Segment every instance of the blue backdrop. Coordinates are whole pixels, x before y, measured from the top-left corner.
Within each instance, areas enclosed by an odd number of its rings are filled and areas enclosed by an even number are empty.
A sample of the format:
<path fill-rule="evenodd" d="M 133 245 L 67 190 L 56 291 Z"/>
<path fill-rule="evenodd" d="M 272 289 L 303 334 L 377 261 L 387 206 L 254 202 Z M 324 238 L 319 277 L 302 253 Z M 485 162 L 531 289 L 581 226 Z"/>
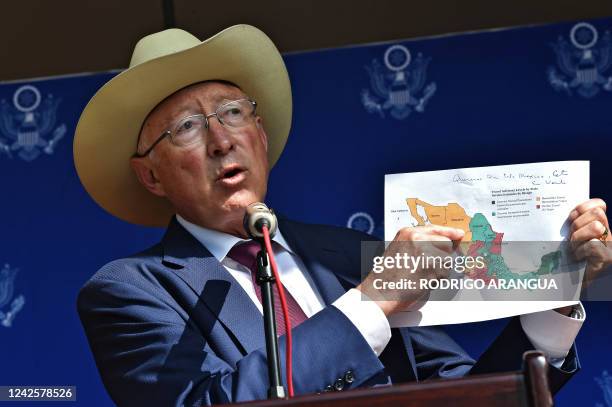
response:
<path fill-rule="evenodd" d="M 268 200 L 276 210 L 296 219 L 312 222 L 348 225 L 383 237 L 383 174 L 405 172 L 557 160 L 591 160 L 591 195 L 612 202 L 608 179 L 612 118 L 612 18 L 350 47 L 285 55 L 294 91 L 294 124 L 285 152 L 272 172 Z M 75 302 L 78 289 L 100 266 L 114 258 L 133 253 L 157 241 L 163 231 L 128 225 L 108 215 L 90 199 L 78 181 L 72 159 L 72 135 L 81 110 L 97 89 L 117 72 L 0 83 L 1 118 L 0 125 L 0 240 L 0 385 L 76 385 L 78 405 L 101 406 L 112 405 L 102 386 L 76 312 Z M 612 369 L 610 302 L 587 303 L 587 321 L 577 340 L 583 369 L 558 395 L 558 405 L 612 406 L 612 380 L 605 369 Z M 493 321 L 447 328 L 475 357 L 485 349 L 506 321 Z"/>

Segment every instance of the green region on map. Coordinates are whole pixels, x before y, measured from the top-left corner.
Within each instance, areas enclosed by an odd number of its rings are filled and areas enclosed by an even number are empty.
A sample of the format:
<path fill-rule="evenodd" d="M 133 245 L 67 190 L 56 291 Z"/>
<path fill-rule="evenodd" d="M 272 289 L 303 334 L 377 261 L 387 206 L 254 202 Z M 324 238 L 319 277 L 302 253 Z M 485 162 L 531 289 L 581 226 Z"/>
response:
<path fill-rule="evenodd" d="M 476 213 L 470 217 L 458 203 L 451 203 L 441 206 L 432 205 L 417 198 L 408 198 L 406 201 L 412 215 L 417 221 L 419 226 L 430 224 L 456 227 L 464 230 L 465 234 L 463 241 L 470 242 L 467 254 L 473 256 L 483 256 L 485 260 L 485 268 L 471 270 L 467 275 L 471 278 L 498 279 L 508 280 L 537 278 L 543 275 L 551 274 L 558 270 L 561 256 L 561 252 L 557 250 L 546 254 L 541 257 L 539 266 L 537 270 L 520 272 L 513 272 L 507 265 L 501 252 L 503 237 L 503 233 L 494 231 L 486 217 L 481 213 Z M 419 211 L 420 206 L 424 212 L 425 217 Z"/>

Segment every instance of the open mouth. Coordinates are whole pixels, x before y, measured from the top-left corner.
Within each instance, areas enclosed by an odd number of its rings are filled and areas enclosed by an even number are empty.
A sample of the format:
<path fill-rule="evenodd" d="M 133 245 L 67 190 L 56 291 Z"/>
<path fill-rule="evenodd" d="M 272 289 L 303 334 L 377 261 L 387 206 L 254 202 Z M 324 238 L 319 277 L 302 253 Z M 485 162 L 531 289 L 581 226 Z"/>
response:
<path fill-rule="evenodd" d="M 246 169 L 238 165 L 232 165 L 224 168 L 221 172 L 216 181 L 226 184 L 230 185 L 231 184 L 235 184 L 241 182 L 245 177 Z"/>

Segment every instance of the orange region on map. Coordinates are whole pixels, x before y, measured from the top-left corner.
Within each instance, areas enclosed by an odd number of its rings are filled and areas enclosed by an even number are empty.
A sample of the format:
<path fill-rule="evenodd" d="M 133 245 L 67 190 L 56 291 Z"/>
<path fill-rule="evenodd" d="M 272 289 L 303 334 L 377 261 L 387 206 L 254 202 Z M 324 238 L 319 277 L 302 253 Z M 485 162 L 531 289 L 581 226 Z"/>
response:
<path fill-rule="evenodd" d="M 464 209 L 458 203 L 452 203 L 442 206 L 436 206 L 428 203 L 417 198 L 407 198 L 406 201 L 412 215 L 417 221 L 419 226 L 423 226 L 427 224 L 425 219 L 418 213 L 417 206 L 422 206 L 428 219 L 431 224 L 458 228 L 464 230 L 466 234 L 462 241 L 471 241 L 472 237 L 469 225 L 470 225 L 471 217 L 467 215 Z"/>

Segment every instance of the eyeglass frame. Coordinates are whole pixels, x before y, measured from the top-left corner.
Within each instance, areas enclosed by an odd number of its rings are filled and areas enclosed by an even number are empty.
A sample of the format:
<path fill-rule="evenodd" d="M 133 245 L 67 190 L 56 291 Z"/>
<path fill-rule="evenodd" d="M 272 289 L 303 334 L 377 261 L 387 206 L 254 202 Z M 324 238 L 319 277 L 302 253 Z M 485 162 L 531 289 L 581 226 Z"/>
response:
<path fill-rule="evenodd" d="M 217 107 L 214 112 L 207 115 L 201 113 L 193 115 L 190 115 L 183 117 L 175 122 L 175 125 L 187 118 L 199 116 L 203 116 L 205 123 L 205 129 L 208 130 L 210 126 L 209 125 L 209 118 L 215 116 L 221 125 L 226 126 L 226 125 L 223 121 L 218 115 L 219 110 L 224 107 L 232 103 L 239 102 L 246 100 L 246 101 L 250 102 L 253 107 L 253 112 L 250 114 L 254 116 L 256 115 L 257 102 L 252 99 L 248 98 L 242 98 L 227 102 Z M 147 150 L 141 154 L 136 151 L 132 156 L 132 158 L 143 158 L 149 155 L 156 145 L 158 145 L 166 136 L 172 136 L 173 130 L 166 130 L 157 138 Z M 140 138 L 140 136 L 137 143 L 137 148 Z"/>

